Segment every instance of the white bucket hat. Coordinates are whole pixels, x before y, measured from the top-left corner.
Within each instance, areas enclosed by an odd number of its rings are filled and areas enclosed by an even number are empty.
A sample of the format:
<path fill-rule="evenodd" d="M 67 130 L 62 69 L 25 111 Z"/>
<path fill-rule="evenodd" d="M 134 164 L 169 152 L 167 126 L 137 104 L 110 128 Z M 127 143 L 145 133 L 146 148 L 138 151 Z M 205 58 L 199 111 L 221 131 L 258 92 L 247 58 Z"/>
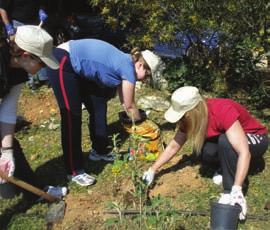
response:
<path fill-rule="evenodd" d="M 25 25 L 23 26 L 19 26 L 16 33 L 15 38 L 15 43 L 22 49 L 28 52 L 37 56 L 48 66 L 53 69 L 58 69 L 59 67 L 59 63 L 54 57 L 52 53 L 53 49 L 53 38 L 43 29 L 38 26 L 29 25 Z"/>
<path fill-rule="evenodd" d="M 142 55 L 144 59 L 150 68 L 153 80 L 155 81 L 156 80 L 155 76 L 160 68 L 163 64 L 163 63 L 160 57 L 152 52 L 153 51 L 148 50 L 144 50 L 143 52 L 142 50 Z"/>
<path fill-rule="evenodd" d="M 187 111 L 189 111 L 195 107 L 199 102 L 203 100 L 203 99 L 199 93 L 199 92 L 198 88 L 191 86 L 186 86 L 180 88 L 173 92 L 172 96 L 171 97 L 171 105 L 169 109 L 165 112 L 165 118 L 168 122 L 173 123 L 174 123 L 180 120 Z"/>

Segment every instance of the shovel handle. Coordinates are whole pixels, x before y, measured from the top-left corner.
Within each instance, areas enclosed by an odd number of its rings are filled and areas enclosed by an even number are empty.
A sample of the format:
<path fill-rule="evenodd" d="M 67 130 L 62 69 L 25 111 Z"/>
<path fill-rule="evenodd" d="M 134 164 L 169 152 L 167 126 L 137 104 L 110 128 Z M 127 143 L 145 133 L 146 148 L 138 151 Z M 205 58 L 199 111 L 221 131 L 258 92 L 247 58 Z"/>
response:
<path fill-rule="evenodd" d="M 5 180 L 13 184 L 17 185 L 17 186 L 35 194 L 38 196 L 43 198 L 50 202 L 53 202 L 57 200 L 57 198 L 51 195 L 36 187 L 23 181 L 12 176 L 7 176 L 7 174 L 6 174 L 0 170 L 0 177 L 1 177 Z"/>

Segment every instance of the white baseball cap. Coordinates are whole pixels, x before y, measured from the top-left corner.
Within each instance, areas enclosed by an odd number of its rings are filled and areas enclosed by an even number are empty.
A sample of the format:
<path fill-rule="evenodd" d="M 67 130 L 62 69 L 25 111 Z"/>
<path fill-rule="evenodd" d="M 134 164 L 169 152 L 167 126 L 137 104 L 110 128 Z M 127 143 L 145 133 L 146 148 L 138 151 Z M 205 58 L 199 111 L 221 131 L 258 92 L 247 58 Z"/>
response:
<path fill-rule="evenodd" d="M 53 49 L 53 38 L 43 29 L 38 26 L 29 25 L 25 25 L 23 26 L 19 26 L 17 29 L 15 37 L 15 43 L 22 49 L 28 52 L 37 56 L 49 67 L 53 69 L 57 69 L 59 68 L 59 64 L 57 60 L 55 58 L 52 53 Z"/>
<path fill-rule="evenodd" d="M 169 109 L 165 112 L 165 118 L 168 122 L 173 123 L 174 123 L 180 120 L 184 115 L 187 111 L 189 111 L 195 107 L 199 102 L 203 100 L 203 99 L 199 93 L 199 92 L 198 88 L 191 86 L 184 86 L 174 91 L 171 97 L 171 105 Z"/>
<path fill-rule="evenodd" d="M 144 50 L 143 52 L 142 50 L 142 55 L 144 59 L 150 68 L 153 80 L 155 80 L 155 75 L 161 66 L 163 62 L 162 61 L 160 57 L 152 52 L 153 51 L 148 50 Z"/>

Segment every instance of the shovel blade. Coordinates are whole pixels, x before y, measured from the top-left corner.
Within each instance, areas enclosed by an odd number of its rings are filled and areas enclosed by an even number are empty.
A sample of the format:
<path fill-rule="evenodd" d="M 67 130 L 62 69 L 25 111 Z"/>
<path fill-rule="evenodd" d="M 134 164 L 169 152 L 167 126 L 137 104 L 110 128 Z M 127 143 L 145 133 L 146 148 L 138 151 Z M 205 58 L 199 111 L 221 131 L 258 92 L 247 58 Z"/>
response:
<path fill-rule="evenodd" d="M 54 203 L 50 204 L 47 214 L 45 218 L 45 221 L 47 225 L 52 225 L 56 223 L 58 223 L 63 219 L 65 212 L 66 205 L 64 201 L 62 199 L 61 201 Z"/>

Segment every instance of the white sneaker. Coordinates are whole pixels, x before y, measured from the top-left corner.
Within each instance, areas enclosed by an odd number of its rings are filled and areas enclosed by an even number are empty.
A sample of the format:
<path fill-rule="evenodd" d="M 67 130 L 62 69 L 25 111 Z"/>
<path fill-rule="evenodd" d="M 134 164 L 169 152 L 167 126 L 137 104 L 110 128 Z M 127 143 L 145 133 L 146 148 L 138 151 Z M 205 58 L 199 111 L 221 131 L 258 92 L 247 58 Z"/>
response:
<path fill-rule="evenodd" d="M 65 187 L 56 186 L 58 187 L 51 186 L 47 186 L 49 187 L 46 187 L 46 192 L 51 195 L 59 199 L 60 199 L 65 196 L 66 196 L 67 192 L 67 188 Z"/>
<path fill-rule="evenodd" d="M 99 154 L 95 151 L 97 150 L 92 149 L 89 154 L 89 159 L 93 161 L 101 161 L 101 160 L 109 162 L 113 162 L 115 159 L 115 155 L 111 152 L 107 154 L 101 155 L 103 154 Z"/>
<path fill-rule="evenodd" d="M 225 204 L 230 204 L 231 202 L 231 195 L 228 193 L 221 193 L 221 195 L 218 201 L 218 203 Z"/>
<path fill-rule="evenodd" d="M 223 181 L 222 175 L 220 174 L 216 171 L 214 174 L 212 179 L 214 184 L 219 185 L 221 185 Z"/>
<path fill-rule="evenodd" d="M 79 185 L 82 186 L 89 186 L 95 183 L 96 179 L 88 174 L 86 173 L 82 173 L 75 176 L 69 175 L 68 174 L 68 179 L 73 182 L 74 182 Z"/>

